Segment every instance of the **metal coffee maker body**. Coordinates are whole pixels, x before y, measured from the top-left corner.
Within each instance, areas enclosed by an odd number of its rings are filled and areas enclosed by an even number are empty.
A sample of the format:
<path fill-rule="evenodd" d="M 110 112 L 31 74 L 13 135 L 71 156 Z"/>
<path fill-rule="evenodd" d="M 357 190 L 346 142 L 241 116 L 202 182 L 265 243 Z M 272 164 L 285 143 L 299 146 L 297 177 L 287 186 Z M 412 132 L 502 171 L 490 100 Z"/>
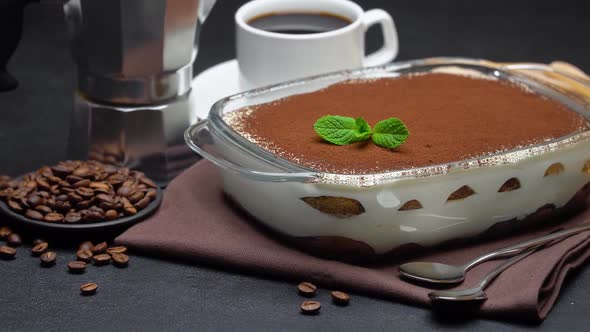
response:
<path fill-rule="evenodd" d="M 139 169 L 157 182 L 164 184 L 194 161 L 194 157 L 186 148 L 183 141 L 183 133 L 190 122 L 189 94 L 191 93 L 192 67 L 196 55 L 200 26 L 216 1 L 212 0 L 70 0 L 63 6 L 71 40 L 71 51 L 78 68 L 78 82 L 68 150 L 71 158 L 88 158 Z"/>

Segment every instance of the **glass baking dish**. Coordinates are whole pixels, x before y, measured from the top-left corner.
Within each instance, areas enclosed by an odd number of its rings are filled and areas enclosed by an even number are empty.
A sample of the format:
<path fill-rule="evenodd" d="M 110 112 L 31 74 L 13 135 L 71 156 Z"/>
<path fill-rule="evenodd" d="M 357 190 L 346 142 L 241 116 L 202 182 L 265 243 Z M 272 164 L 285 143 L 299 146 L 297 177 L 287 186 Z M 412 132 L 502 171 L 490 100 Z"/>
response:
<path fill-rule="evenodd" d="M 219 168 L 225 193 L 259 221 L 282 235 L 285 239 L 314 254 L 345 260 L 361 260 L 439 244 L 484 234 L 510 231 L 540 222 L 557 214 L 580 208 L 589 192 L 590 170 L 590 131 L 586 130 L 534 145 L 482 157 L 449 163 L 382 173 L 357 175 L 326 173 L 303 167 L 281 158 L 258 146 L 236 132 L 224 120 L 224 115 L 244 107 L 269 102 L 292 95 L 312 92 L 343 81 L 373 79 L 428 72 L 445 72 L 487 76 L 521 85 L 541 95 L 555 100 L 588 119 L 590 115 L 589 99 L 590 87 L 584 79 L 541 64 L 518 64 L 502 65 L 482 60 L 455 58 L 431 58 L 391 64 L 384 66 L 326 74 L 252 90 L 225 98 L 213 105 L 208 118 L 193 125 L 185 133 L 186 142 L 195 151 Z"/>

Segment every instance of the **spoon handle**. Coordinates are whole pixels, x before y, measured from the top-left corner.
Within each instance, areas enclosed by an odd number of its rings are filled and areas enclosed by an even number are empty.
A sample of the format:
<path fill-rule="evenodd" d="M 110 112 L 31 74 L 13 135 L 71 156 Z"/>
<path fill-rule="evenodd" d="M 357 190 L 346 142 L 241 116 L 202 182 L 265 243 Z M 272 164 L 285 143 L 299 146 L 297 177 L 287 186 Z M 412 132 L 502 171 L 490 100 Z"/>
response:
<path fill-rule="evenodd" d="M 523 251 L 519 254 L 514 256 L 498 266 L 492 270 L 482 278 L 476 287 L 482 290 L 493 280 L 502 272 L 511 266 L 523 259 L 527 257 L 542 246 L 538 245 L 533 247 L 532 247 Z"/>
<path fill-rule="evenodd" d="M 485 254 L 465 264 L 465 269 L 467 270 L 478 264 L 491 259 L 494 258 L 515 253 L 527 248 L 535 247 L 546 244 L 555 240 L 566 238 L 582 232 L 590 230 L 590 223 L 586 223 L 564 230 L 529 240 L 496 250 Z"/>

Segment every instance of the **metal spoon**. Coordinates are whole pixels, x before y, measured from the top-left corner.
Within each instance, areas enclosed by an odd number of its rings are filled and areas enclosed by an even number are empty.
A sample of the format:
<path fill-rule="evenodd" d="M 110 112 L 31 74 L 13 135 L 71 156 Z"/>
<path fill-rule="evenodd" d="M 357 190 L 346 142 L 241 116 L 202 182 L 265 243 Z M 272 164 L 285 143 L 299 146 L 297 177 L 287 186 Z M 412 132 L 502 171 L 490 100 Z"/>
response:
<path fill-rule="evenodd" d="M 487 299 L 487 295 L 484 291 L 485 287 L 502 272 L 509 267 L 528 256 L 541 246 L 538 246 L 528 249 L 506 261 L 495 268 L 481 279 L 479 283 L 474 287 L 468 289 L 458 290 L 440 290 L 429 293 L 428 295 L 432 301 L 482 301 Z"/>
<path fill-rule="evenodd" d="M 590 230 L 590 223 L 586 223 L 575 227 L 536 238 L 510 246 L 487 253 L 463 265 L 459 266 L 433 262 L 412 262 L 400 265 L 398 269 L 401 275 L 407 278 L 424 282 L 439 284 L 444 284 L 459 283 L 464 280 L 466 271 L 479 264 L 494 258 L 511 255 L 520 252 L 525 249 L 539 246 L 560 239 L 560 240 L 584 231 Z"/>

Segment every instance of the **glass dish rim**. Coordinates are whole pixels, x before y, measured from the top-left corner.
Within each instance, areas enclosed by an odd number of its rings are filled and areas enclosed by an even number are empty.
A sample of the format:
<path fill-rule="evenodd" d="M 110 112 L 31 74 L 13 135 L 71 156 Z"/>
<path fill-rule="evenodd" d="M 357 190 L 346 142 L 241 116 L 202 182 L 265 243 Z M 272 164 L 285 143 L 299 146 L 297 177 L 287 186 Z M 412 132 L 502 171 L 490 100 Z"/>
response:
<path fill-rule="evenodd" d="M 375 173 L 351 174 L 326 172 L 305 167 L 280 157 L 250 141 L 232 128 L 223 118 L 224 110 L 229 103 L 245 98 L 259 96 L 320 81 L 329 81 L 331 85 L 350 80 L 378 78 L 369 75 L 398 73 L 403 70 L 432 67 L 458 67 L 468 69 L 475 69 L 479 72 L 490 71 L 496 73 L 500 77 L 525 85 L 543 96 L 554 100 L 581 114 L 588 122 L 590 118 L 590 108 L 551 86 L 516 72 L 488 65 L 485 60 L 451 57 L 445 58 L 429 58 L 390 63 L 383 66 L 340 71 L 313 76 L 250 90 L 229 96 L 218 101 L 211 107 L 208 120 L 208 127 L 212 134 L 222 139 L 255 159 L 284 171 L 283 176 L 296 178 L 313 177 L 315 182 L 338 184 L 353 184 L 359 186 L 370 186 L 407 178 L 419 178 L 446 174 L 455 169 L 470 169 L 518 163 L 522 160 L 574 145 L 590 139 L 590 128 L 536 144 L 497 152 L 477 157 L 440 164 Z M 538 89 L 551 91 L 552 96 L 540 93 Z M 566 104 L 575 104 L 576 110 Z"/>

